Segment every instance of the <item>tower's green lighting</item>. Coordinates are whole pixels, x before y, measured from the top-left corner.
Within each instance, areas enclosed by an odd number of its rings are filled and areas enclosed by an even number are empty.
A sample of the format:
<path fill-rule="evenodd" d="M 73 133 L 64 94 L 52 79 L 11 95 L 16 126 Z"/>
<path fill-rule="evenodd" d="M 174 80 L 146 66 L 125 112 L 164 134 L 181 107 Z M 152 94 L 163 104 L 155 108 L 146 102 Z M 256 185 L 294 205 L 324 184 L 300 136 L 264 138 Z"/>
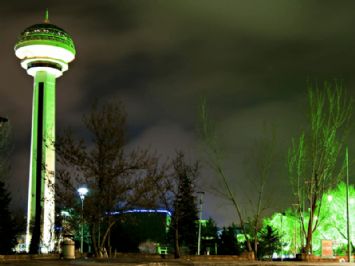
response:
<path fill-rule="evenodd" d="M 68 63 L 74 60 L 76 52 L 72 38 L 62 29 L 50 23 L 43 23 L 39 24 L 36 24 L 27 28 L 22 32 L 15 45 L 15 53 L 18 58 L 22 60 L 21 65 L 30 75 L 34 76 L 37 71 L 42 70 L 49 71 L 57 77 L 61 76 L 63 72 L 68 69 Z M 48 21 L 48 15 L 46 15 L 45 21 Z"/>
<path fill-rule="evenodd" d="M 72 38 L 62 29 L 50 23 L 47 10 L 44 23 L 36 24 L 25 29 L 20 35 L 16 43 L 14 48 L 16 56 L 21 60 L 21 66 L 26 70 L 28 74 L 34 77 L 33 111 L 32 116 L 31 159 L 30 164 L 27 227 L 27 237 L 26 242 L 28 250 L 31 242 L 31 247 L 37 250 L 31 250 L 36 253 L 40 247 L 43 253 L 52 251 L 54 247 L 54 194 L 55 172 L 55 154 L 53 144 L 55 140 L 55 82 L 56 78 L 60 77 L 64 71 L 68 70 L 68 63 L 74 60 L 76 52 Z"/>

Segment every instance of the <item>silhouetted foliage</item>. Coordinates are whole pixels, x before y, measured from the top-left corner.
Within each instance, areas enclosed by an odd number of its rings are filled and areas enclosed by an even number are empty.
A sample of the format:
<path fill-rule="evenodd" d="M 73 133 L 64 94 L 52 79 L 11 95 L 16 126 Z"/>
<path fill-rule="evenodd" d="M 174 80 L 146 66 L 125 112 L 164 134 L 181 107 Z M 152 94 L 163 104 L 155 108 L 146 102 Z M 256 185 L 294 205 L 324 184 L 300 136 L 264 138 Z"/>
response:
<path fill-rule="evenodd" d="M 64 207 L 73 207 L 80 213 L 80 200 L 76 190 L 79 186 L 85 184 L 89 190 L 84 202 L 84 218 L 90 229 L 92 242 L 96 255 L 100 256 L 104 247 L 110 254 L 110 232 L 117 219 L 109 213 L 118 212 L 138 207 L 157 207 L 157 198 L 160 192 L 156 184 L 163 175 L 158 168 L 158 157 L 151 154 L 144 149 L 127 150 L 125 132 L 126 115 L 121 103 L 109 103 L 101 105 L 95 104 L 91 112 L 84 116 L 83 121 L 90 138 L 86 139 L 76 138 L 70 129 L 66 131 L 58 137 L 55 147 L 59 164 L 57 172 L 57 181 L 56 195 Z"/>
<path fill-rule="evenodd" d="M 176 182 L 176 186 L 175 197 L 173 203 L 173 211 L 171 227 L 174 233 L 173 239 L 174 237 L 175 256 L 176 258 L 180 257 L 180 246 L 187 247 L 190 254 L 195 254 L 196 250 L 197 240 L 198 221 L 195 191 L 195 182 L 198 175 L 199 165 L 197 162 L 191 165 L 186 162 L 183 152 L 178 152 L 172 164 L 173 166 L 173 177 Z"/>
<path fill-rule="evenodd" d="M 11 201 L 11 198 L 9 193 L 5 187 L 5 183 L 0 180 L 0 254 L 7 254 L 12 252 L 12 248 L 17 244 L 16 238 L 17 230 L 16 225 L 12 216 L 9 209 L 9 205 Z"/>
<path fill-rule="evenodd" d="M 10 177 L 10 167 L 9 158 L 11 150 L 11 129 L 9 123 L 0 124 L 0 254 L 6 254 L 11 253 L 13 248 L 17 242 L 16 239 L 16 235 L 18 231 L 15 221 L 9 209 L 11 198 L 9 191 L 7 190 L 5 180 L 8 180 Z"/>
<path fill-rule="evenodd" d="M 0 121 L 0 179 L 4 182 L 10 178 L 10 162 L 9 158 L 12 150 L 12 146 L 11 127 L 9 123 L 10 122 L 2 123 Z"/>
<path fill-rule="evenodd" d="M 266 225 L 259 233 L 259 240 L 257 256 L 258 259 L 267 258 L 272 258 L 273 253 L 275 252 L 279 252 L 281 249 L 281 244 L 280 237 L 276 230 L 272 227 L 270 225 Z"/>
<path fill-rule="evenodd" d="M 218 230 L 217 226 L 215 222 L 212 218 L 209 218 L 205 224 L 201 228 L 201 254 L 203 254 L 207 252 L 207 250 L 209 250 L 211 255 L 216 255 L 216 249 L 215 251 L 216 246 L 218 243 Z"/>
<path fill-rule="evenodd" d="M 166 228 L 167 214 L 161 213 L 156 213 L 138 212 L 136 213 L 131 213 L 121 214 L 116 224 L 112 230 L 112 238 L 111 240 L 112 248 L 120 252 L 139 252 L 139 244 L 149 241 L 156 243 L 162 243 L 165 247 L 166 235 Z"/>
<path fill-rule="evenodd" d="M 237 239 L 237 228 L 233 223 L 233 225 L 226 228 L 226 227 L 223 228 L 222 233 L 220 237 L 219 244 L 218 253 L 221 255 L 238 255 L 241 253 L 241 249 Z"/>

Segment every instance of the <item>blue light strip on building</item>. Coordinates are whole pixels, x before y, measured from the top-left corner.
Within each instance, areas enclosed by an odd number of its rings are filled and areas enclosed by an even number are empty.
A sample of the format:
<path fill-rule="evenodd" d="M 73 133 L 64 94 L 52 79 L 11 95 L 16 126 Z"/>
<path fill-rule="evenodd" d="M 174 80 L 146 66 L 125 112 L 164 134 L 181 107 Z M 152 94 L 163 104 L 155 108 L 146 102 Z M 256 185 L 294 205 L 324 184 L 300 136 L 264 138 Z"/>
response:
<path fill-rule="evenodd" d="M 120 212 L 110 212 L 110 215 L 114 215 L 112 216 L 128 213 L 161 213 L 165 214 L 169 216 L 172 216 L 171 212 L 167 210 L 161 209 L 131 209 L 133 210 L 128 210 Z"/>

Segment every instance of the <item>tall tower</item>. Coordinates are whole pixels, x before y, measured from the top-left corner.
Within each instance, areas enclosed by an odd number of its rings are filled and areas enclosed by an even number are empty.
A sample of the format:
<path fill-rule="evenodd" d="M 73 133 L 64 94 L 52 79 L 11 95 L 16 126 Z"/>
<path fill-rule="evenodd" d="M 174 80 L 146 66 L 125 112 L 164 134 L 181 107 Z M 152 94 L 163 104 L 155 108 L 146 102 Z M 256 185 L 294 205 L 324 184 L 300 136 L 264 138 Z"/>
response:
<path fill-rule="evenodd" d="M 55 211 L 54 194 L 55 172 L 55 153 L 54 149 L 55 133 L 55 84 L 56 78 L 60 77 L 64 71 L 68 70 L 68 63 L 74 60 L 76 51 L 72 38 L 62 29 L 54 25 L 49 23 L 47 11 L 44 23 L 32 25 L 24 30 L 19 37 L 14 48 L 16 56 L 21 60 L 21 66 L 26 70 L 28 74 L 34 77 L 32 121 L 31 152 L 29 176 L 28 204 L 27 217 L 26 248 L 32 253 L 48 253 L 54 249 L 54 227 Z"/>

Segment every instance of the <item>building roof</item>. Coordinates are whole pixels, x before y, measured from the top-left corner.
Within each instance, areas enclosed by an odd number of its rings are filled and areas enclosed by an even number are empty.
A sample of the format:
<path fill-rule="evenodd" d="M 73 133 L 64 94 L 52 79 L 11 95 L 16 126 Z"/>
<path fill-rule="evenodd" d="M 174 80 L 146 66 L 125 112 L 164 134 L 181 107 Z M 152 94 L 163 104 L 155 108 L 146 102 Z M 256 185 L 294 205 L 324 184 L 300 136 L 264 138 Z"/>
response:
<path fill-rule="evenodd" d="M 63 48 L 75 54 L 75 48 L 74 43 L 72 39 L 68 33 L 61 28 L 53 24 L 47 23 L 39 23 L 41 24 L 36 24 L 29 27 L 24 30 L 20 35 L 15 45 L 15 50 L 21 47 L 37 44 L 41 44 L 55 46 Z"/>

